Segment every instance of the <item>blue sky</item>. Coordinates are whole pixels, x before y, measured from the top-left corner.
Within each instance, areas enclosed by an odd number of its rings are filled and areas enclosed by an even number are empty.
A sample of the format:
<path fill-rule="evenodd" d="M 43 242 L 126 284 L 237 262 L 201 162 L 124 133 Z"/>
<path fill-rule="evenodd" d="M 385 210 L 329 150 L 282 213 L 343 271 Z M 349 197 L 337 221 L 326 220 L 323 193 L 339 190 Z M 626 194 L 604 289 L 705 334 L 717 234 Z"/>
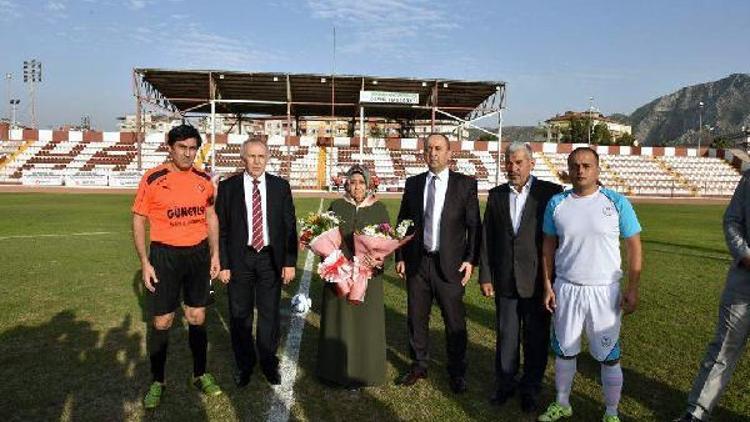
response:
<path fill-rule="evenodd" d="M 337 26 L 337 73 L 369 75 L 502 80 L 508 82 L 508 109 L 505 115 L 505 125 L 532 125 L 564 110 L 587 108 L 590 95 L 602 113 L 631 112 L 637 107 L 683 86 L 719 79 L 733 73 L 750 73 L 750 2 L 746 1 L 537 1 L 319 0 L 229 1 L 155 0 L 0 0 L 0 73 L 13 72 L 13 92 L 22 102 L 20 120 L 29 120 L 27 87 L 22 84 L 22 60 L 36 58 L 44 63 L 44 79 L 38 94 L 40 128 L 78 122 L 83 114 L 91 115 L 94 126 L 105 131 L 115 129 L 115 117 L 134 112 L 131 73 L 133 67 L 191 68 L 318 73 L 331 72 L 332 26 Z M 3 84 L 1 116 L 7 113 L 6 89 Z"/>

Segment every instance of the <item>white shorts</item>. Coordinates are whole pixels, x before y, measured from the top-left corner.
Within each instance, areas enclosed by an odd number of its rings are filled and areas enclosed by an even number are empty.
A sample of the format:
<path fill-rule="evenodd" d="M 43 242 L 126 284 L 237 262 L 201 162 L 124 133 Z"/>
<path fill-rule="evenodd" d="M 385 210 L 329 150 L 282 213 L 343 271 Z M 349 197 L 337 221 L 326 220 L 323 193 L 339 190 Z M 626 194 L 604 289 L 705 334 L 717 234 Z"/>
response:
<path fill-rule="evenodd" d="M 556 307 L 553 317 L 553 331 L 551 337 L 551 345 L 554 352 L 561 357 L 573 357 L 580 353 L 584 328 L 588 341 L 590 354 L 599 362 L 613 361 L 620 358 L 621 352 L 619 337 L 621 324 L 620 291 L 619 283 L 614 283 L 607 285 L 578 285 L 558 280 L 553 287 L 556 297 Z"/>

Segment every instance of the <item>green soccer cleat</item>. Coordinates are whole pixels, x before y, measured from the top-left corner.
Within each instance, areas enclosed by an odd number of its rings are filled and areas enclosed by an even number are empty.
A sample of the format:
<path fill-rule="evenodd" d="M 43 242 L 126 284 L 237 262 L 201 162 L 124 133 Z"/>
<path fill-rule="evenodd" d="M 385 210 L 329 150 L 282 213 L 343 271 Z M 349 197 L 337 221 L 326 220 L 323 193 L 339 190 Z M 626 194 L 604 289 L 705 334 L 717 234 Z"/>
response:
<path fill-rule="evenodd" d="M 549 406 L 544 413 L 540 415 L 537 419 L 537 421 L 542 422 L 552 422 L 557 421 L 562 418 L 566 418 L 571 417 L 573 413 L 572 406 L 563 406 L 556 402 L 552 402 Z"/>
<path fill-rule="evenodd" d="M 620 419 L 618 415 L 609 415 L 605 414 L 602 418 L 602 422 L 620 422 Z"/>
<path fill-rule="evenodd" d="M 206 373 L 201 376 L 196 378 L 193 378 L 192 383 L 195 387 L 202 391 L 205 395 L 210 396 L 217 396 L 222 394 L 222 391 L 211 374 Z"/>
<path fill-rule="evenodd" d="M 143 401 L 145 409 L 149 410 L 154 409 L 159 406 L 161 399 L 162 394 L 165 387 L 164 384 L 154 381 L 150 386 L 148 391 L 145 396 Z"/>

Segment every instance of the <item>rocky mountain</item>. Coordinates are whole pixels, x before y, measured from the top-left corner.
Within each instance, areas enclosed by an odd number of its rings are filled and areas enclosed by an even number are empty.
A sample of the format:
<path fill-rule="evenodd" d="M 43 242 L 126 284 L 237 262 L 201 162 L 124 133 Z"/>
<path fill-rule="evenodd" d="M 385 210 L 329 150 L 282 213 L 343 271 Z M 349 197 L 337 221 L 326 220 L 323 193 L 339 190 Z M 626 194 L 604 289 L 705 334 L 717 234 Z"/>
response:
<path fill-rule="evenodd" d="M 630 116 L 620 113 L 614 113 L 614 114 L 607 116 L 606 117 L 616 122 L 623 124 L 630 124 Z"/>
<path fill-rule="evenodd" d="M 698 132 L 700 116 L 702 114 L 703 131 L 702 144 L 706 145 L 715 137 L 739 132 L 743 126 L 750 127 L 750 74 L 733 74 L 720 80 L 696 85 L 683 88 L 673 93 L 656 99 L 634 111 L 629 117 L 635 137 L 640 140 L 642 145 L 696 145 L 698 141 Z M 703 102 L 702 113 L 700 103 Z"/>
<path fill-rule="evenodd" d="M 503 128 L 503 137 L 505 142 L 509 141 L 528 142 L 532 142 L 543 141 L 545 136 L 543 131 L 534 126 L 508 126 Z"/>

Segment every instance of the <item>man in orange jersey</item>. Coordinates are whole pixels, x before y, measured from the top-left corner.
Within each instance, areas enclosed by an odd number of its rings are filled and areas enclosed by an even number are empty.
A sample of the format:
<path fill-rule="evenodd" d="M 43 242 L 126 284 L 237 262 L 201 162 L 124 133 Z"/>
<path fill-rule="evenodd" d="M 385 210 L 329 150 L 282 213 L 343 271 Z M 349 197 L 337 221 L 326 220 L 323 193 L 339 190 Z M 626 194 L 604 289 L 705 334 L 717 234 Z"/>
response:
<path fill-rule="evenodd" d="M 135 247 L 141 261 L 143 283 L 150 293 L 153 315 L 153 329 L 150 334 L 148 345 L 153 381 L 144 399 L 144 407 L 151 410 L 159 405 L 165 385 L 165 369 L 168 341 L 168 331 L 171 326 L 182 295 L 184 313 L 189 325 L 189 344 L 193 358 L 193 374 L 192 383 L 206 395 L 215 396 L 223 393 L 211 374 L 206 372 L 207 335 L 205 325 L 205 308 L 210 299 L 209 288 L 210 279 L 217 277 L 220 267 L 218 244 L 218 222 L 214 208 L 214 188 L 209 175 L 195 168 L 193 164 L 202 142 L 199 132 L 191 126 L 181 124 L 168 132 L 167 139 L 170 162 L 156 167 L 145 173 L 139 185 L 133 208 L 133 234 Z M 146 222 L 150 228 L 150 251 L 146 252 Z"/>

